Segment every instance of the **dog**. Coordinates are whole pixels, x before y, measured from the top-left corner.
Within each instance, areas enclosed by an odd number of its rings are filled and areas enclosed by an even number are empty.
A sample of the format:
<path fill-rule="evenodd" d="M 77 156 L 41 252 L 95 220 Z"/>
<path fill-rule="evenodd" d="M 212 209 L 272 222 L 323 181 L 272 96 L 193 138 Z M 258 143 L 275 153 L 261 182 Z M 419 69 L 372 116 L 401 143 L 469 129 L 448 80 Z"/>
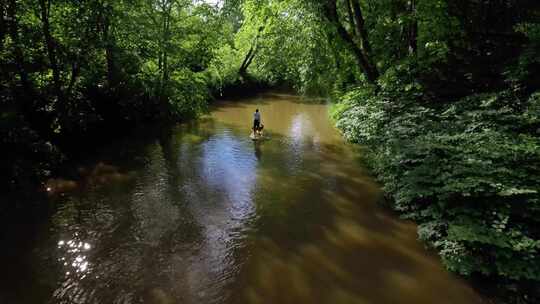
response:
<path fill-rule="evenodd" d="M 258 136 L 262 136 L 263 134 L 264 125 L 262 124 L 260 124 L 258 128 L 254 127 L 253 132 L 254 130 L 254 134 Z"/>

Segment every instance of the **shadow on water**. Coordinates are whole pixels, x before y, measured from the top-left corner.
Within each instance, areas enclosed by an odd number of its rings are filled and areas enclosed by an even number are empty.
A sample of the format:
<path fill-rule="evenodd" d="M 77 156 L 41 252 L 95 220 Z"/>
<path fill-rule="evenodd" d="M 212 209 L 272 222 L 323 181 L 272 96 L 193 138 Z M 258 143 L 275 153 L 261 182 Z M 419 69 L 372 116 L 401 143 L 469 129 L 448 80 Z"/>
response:
<path fill-rule="evenodd" d="M 415 225 L 397 219 L 378 206 L 380 190 L 358 164 L 355 150 L 343 142 L 328 120 L 326 105 L 306 102 L 280 93 L 232 103 L 227 101 L 216 105 L 211 115 L 194 122 L 124 141 L 103 151 L 96 160 L 85 163 L 79 179 L 50 182 L 51 196 L 41 203 L 51 206 L 48 214 L 30 228 L 22 229 L 2 241 L 11 243 L 9 254 L 2 253 L 0 264 L 10 266 L 1 274 L 0 299 L 7 303 L 251 303 L 480 303 L 479 297 L 469 288 L 444 270 L 437 259 L 426 252 L 416 239 Z M 252 141 L 248 136 L 254 106 L 261 109 L 268 137 L 265 141 Z"/>

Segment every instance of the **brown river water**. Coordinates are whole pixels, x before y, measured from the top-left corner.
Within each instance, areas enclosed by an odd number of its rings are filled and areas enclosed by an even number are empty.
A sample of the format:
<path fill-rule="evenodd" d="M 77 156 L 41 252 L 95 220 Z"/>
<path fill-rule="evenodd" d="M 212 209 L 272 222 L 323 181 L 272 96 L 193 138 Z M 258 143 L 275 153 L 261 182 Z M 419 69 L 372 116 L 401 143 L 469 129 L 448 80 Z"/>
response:
<path fill-rule="evenodd" d="M 438 258 L 427 251 L 417 239 L 416 228 L 412 223 L 401 220 L 378 204 L 381 194 L 379 188 L 360 164 L 361 149 L 344 142 L 328 118 L 328 105 L 290 95 L 274 93 L 236 101 L 220 101 L 213 106 L 211 114 L 195 122 L 181 125 L 152 137 L 126 139 L 101 150 L 94 160 L 75 165 L 79 178 L 50 180 L 45 186 L 50 193 L 47 213 L 31 223 L 12 219 L 8 227 L 2 226 L 2 252 L 0 256 L 0 303 L 142 303 L 159 304 L 182 303 L 271 303 L 327 303 L 331 304 L 404 303 L 418 304 L 429 303 L 482 303 L 481 299 L 466 283 L 444 270 Z M 253 142 L 249 136 L 254 108 L 260 108 L 266 131 L 266 140 Z"/>

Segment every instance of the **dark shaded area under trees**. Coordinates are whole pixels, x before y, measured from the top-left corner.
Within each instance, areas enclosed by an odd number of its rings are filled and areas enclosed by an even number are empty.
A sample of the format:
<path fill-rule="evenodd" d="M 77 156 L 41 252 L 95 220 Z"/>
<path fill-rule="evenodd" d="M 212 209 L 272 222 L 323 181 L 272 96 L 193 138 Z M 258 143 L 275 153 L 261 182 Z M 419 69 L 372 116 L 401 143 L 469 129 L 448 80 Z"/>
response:
<path fill-rule="evenodd" d="M 0 78 L 1 136 L 5 155 L 2 161 L 2 188 L 16 188 L 34 184 L 51 173 L 62 161 L 82 151 L 121 135 L 140 124 L 188 119 L 204 111 L 207 101 L 212 94 L 208 70 L 214 49 L 230 36 L 222 33 L 222 16 L 218 8 L 185 0 L 149 1 L 54 1 L 50 0 L 28 1 L 7 0 L 0 3 L 1 22 L 0 39 L 0 64 L 2 71 Z"/>

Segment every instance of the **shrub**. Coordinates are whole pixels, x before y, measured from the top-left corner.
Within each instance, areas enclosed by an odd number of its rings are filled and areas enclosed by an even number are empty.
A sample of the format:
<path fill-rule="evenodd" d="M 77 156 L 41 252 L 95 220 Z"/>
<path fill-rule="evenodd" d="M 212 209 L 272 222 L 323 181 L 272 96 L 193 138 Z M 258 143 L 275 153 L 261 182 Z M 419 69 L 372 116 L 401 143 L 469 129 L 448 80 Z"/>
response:
<path fill-rule="evenodd" d="M 30 185 L 36 184 L 42 179 L 50 176 L 52 168 L 53 168 L 62 161 L 64 157 L 57 148 L 50 142 L 42 140 L 39 136 L 16 112 L 9 111 L 3 111 L 0 117 L 0 134 L 2 144 L 3 156 L 0 165 L 2 172 L 0 179 L 0 183 L 3 191 Z"/>
<path fill-rule="evenodd" d="M 415 93 L 387 90 L 377 94 L 365 89 L 358 89 L 344 95 L 333 113 L 336 123 L 348 140 L 370 146 L 373 152 L 369 157 L 369 164 L 381 182 L 394 207 L 406 217 L 417 220 L 419 237 L 439 252 L 443 262 L 448 269 L 463 275 L 479 274 L 495 278 L 508 287 L 518 283 L 516 291 L 529 301 L 536 301 L 539 295 L 523 286 L 538 286 L 540 279 L 540 185 L 539 93 L 534 94 L 528 98 L 517 96 L 512 91 L 473 95 L 445 105 L 421 104 L 415 100 Z"/>

